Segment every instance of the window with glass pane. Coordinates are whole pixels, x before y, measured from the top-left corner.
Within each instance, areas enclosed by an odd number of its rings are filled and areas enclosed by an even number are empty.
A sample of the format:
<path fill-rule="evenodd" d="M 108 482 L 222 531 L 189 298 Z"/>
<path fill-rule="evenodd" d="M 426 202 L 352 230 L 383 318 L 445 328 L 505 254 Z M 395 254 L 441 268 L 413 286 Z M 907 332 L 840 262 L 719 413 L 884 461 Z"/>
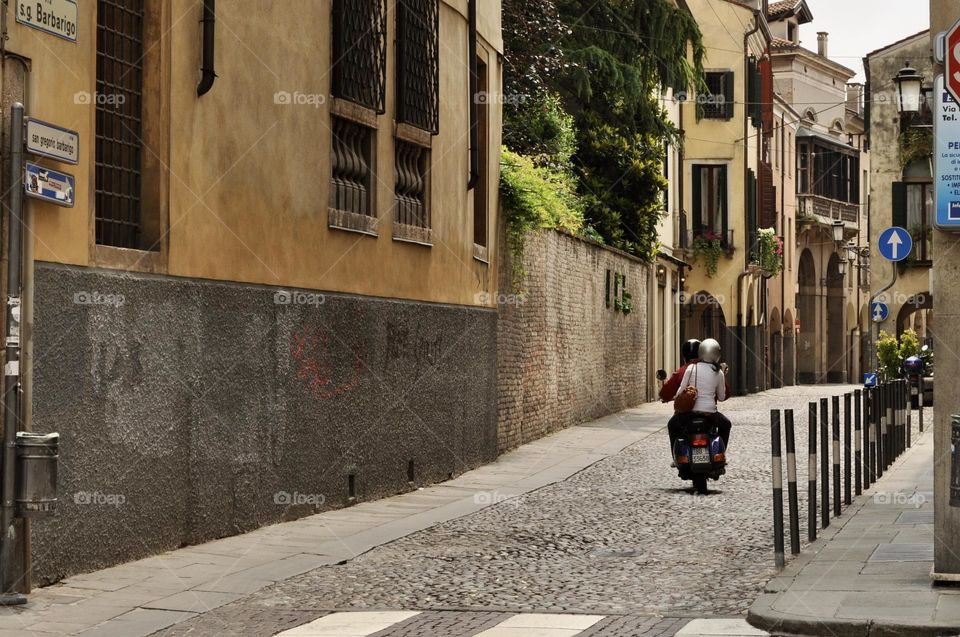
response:
<path fill-rule="evenodd" d="M 930 225 L 930 218 L 933 208 L 933 195 L 932 184 L 924 183 L 909 183 L 907 187 L 907 229 L 911 234 L 915 244 L 912 256 L 915 260 L 926 261 L 930 259 L 930 247 L 932 235 Z"/>
<path fill-rule="evenodd" d="M 693 238 L 699 238 L 719 239 L 728 244 L 727 229 L 727 167 L 722 165 L 697 165 L 693 167 L 694 193 L 693 210 L 694 214 L 693 227 Z"/>

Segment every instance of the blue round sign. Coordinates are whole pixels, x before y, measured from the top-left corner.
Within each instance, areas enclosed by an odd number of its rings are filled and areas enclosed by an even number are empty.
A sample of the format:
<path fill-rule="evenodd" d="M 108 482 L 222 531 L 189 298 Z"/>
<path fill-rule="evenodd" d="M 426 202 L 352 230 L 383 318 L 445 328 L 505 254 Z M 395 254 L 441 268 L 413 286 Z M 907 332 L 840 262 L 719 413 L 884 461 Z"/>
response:
<path fill-rule="evenodd" d="M 886 259 L 893 262 L 899 262 L 904 260 L 910 255 L 913 250 L 913 239 L 909 232 L 903 228 L 899 227 L 891 227 L 884 231 L 880 236 L 878 242 L 878 248 L 882 256 Z"/>
<path fill-rule="evenodd" d="M 877 323 L 881 323 L 887 319 L 889 315 L 889 308 L 885 303 L 879 302 L 875 302 L 871 304 L 870 311 L 872 320 Z"/>

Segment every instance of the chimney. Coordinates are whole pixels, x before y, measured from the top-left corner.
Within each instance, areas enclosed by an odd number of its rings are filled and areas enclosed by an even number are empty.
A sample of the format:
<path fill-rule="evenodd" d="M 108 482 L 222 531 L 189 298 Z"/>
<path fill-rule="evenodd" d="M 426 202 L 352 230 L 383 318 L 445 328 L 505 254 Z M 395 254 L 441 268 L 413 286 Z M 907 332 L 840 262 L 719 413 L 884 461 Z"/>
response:
<path fill-rule="evenodd" d="M 820 56 L 824 57 L 828 57 L 828 39 L 829 35 L 828 32 L 818 32 L 818 52 Z"/>

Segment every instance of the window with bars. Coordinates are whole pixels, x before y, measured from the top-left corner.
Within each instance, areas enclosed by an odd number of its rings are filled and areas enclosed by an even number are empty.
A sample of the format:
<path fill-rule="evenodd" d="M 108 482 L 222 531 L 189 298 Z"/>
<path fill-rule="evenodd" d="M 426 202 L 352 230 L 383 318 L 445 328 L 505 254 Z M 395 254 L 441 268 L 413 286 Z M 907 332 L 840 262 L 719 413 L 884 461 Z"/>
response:
<path fill-rule="evenodd" d="M 96 243 L 103 245 L 125 248 L 141 248 L 142 217 L 142 115 L 145 0 L 97 0 L 97 94 L 114 99 L 96 99 L 96 203 Z"/>
<path fill-rule="evenodd" d="M 397 38 L 396 42 L 397 62 L 397 120 L 433 134 L 439 133 L 439 0 L 398 0 L 396 5 L 397 17 Z"/>
<path fill-rule="evenodd" d="M 382 114 L 385 110 L 385 85 L 387 14 L 383 0 L 334 0 L 332 16 L 333 22 L 333 66 L 332 89 L 333 95 Z"/>
<path fill-rule="evenodd" d="M 376 134 L 374 129 L 344 118 L 332 117 L 331 181 L 328 226 L 370 233 L 376 233 L 375 186 L 373 172 Z"/>
<path fill-rule="evenodd" d="M 428 245 L 432 243 L 432 236 L 430 212 L 430 149 L 414 142 L 396 139 L 396 168 L 394 238 Z"/>

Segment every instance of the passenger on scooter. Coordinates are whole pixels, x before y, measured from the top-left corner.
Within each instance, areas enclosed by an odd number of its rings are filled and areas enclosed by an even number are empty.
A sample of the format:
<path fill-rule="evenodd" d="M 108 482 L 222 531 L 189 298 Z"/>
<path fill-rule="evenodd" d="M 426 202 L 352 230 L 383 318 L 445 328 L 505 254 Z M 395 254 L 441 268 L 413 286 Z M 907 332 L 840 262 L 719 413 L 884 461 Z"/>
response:
<path fill-rule="evenodd" d="M 697 389 L 697 398 L 692 412 L 674 415 L 674 419 L 680 422 L 678 427 L 680 431 L 695 415 L 706 415 L 714 419 L 725 447 L 728 445 L 731 427 L 730 421 L 718 411 L 717 404 L 726 400 L 728 396 L 724 369 L 721 364 L 721 346 L 715 339 L 707 339 L 699 346 L 699 362 L 689 365 L 685 372 L 675 397 L 688 387 L 694 385 Z"/>
<path fill-rule="evenodd" d="M 699 349 L 701 342 L 696 339 L 690 339 L 681 346 L 681 357 L 682 365 L 661 388 L 660 396 L 662 403 L 672 402 L 677 394 L 684 375 L 689 366 L 698 362 Z M 674 444 L 682 432 L 683 421 L 675 414 L 668 423 L 668 432 L 672 458 Z"/>

